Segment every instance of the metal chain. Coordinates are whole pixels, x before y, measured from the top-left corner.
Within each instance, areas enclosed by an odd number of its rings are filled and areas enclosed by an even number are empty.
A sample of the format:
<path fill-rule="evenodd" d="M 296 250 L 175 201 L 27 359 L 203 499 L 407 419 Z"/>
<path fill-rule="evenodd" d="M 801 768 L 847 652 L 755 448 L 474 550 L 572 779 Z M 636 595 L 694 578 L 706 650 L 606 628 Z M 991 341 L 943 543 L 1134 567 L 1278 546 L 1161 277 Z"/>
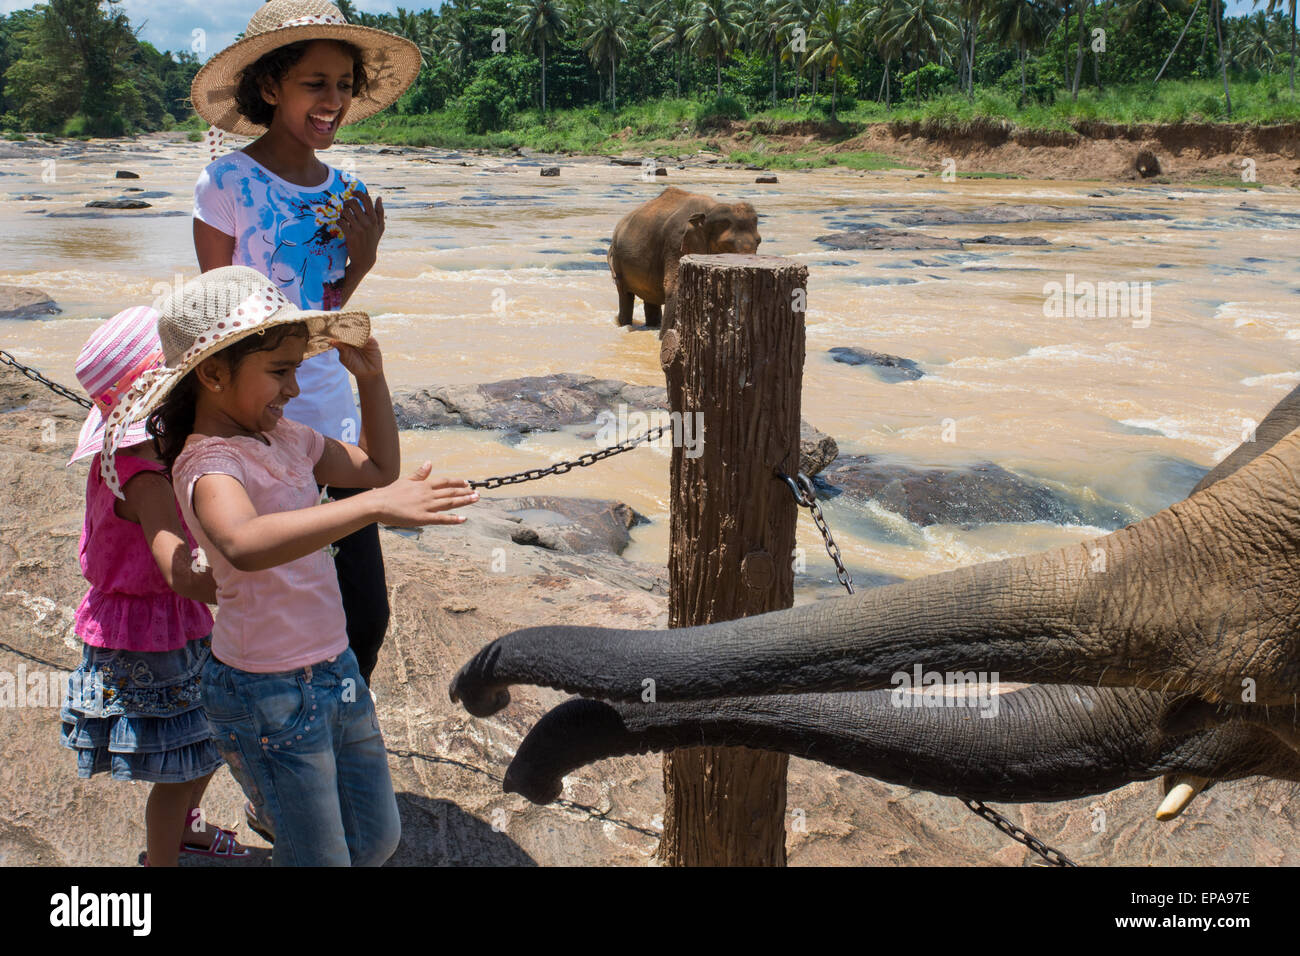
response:
<path fill-rule="evenodd" d="M 789 486 L 798 506 L 808 508 L 818 529 L 822 534 L 827 552 L 835 564 L 837 576 L 850 595 L 854 593 L 852 580 L 843 562 L 828 525 L 817 502 L 814 488 L 811 479 L 800 471 L 795 479 L 778 469 L 775 474 Z M 1037 854 L 1054 867 L 1078 867 L 1076 863 L 1060 851 L 1044 843 L 1032 834 L 980 801 L 967 798 L 960 798 L 967 808 L 992 824 L 1001 831 Z"/>
<path fill-rule="evenodd" d="M 960 798 L 970 810 L 988 821 L 1011 838 L 1024 845 L 1055 867 L 1079 867 L 1076 863 L 1060 851 L 1044 843 L 1028 831 L 1009 820 L 980 801 L 968 798 Z"/>
<path fill-rule="evenodd" d="M 6 351 L 0 349 L 0 363 L 14 367 L 24 375 L 30 379 L 44 385 L 60 396 L 68 399 L 88 409 L 93 407 L 93 403 L 87 398 L 63 386 L 48 379 L 39 372 L 22 364 Z"/>
<path fill-rule="evenodd" d="M 472 488 L 482 487 L 491 489 L 504 485 L 534 480 L 553 474 L 564 474 L 576 467 L 585 467 L 598 461 L 629 450 L 644 442 L 656 439 L 671 426 L 663 425 L 650 430 L 644 434 L 581 456 L 577 459 L 558 463 L 545 468 L 536 468 L 505 476 L 495 477 L 469 482 Z"/>
<path fill-rule="evenodd" d="M 839 548 L 834 541 L 829 527 L 817 502 L 813 485 L 811 479 L 801 471 L 797 475 L 797 480 L 787 475 L 778 468 L 776 473 L 790 488 L 798 505 L 808 508 L 818 529 L 822 534 L 827 552 L 835 565 L 838 579 L 850 595 L 855 593 L 851 577 L 843 562 Z"/>

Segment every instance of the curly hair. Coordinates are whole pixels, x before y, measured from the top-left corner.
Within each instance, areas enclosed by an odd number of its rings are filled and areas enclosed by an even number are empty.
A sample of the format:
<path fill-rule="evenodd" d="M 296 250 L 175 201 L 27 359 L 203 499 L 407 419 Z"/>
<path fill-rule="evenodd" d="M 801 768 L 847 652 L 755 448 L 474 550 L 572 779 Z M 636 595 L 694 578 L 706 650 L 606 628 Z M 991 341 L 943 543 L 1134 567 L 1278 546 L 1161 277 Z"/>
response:
<path fill-rule="evenodd" d="M 300 61 L 312 40 L 302 40 L 273 49 L 248 66 L 241 72 L 235 96 L 237 111 L 252 123 L 269 127 L 275 112 L 275 106 L 266 102 L 262 95 L 262 88 L 270 83 L 282 81 L 292 67 Z M 354 98 L 364 94 L 368 86 L 368 78 L 362 51 L 353 44 L 338 40 L 333 40 L 353 58 L 353 85 L 352 94 Z"/>
<path fill-rule="evenodd" d="M 168 394 L 161 404 L 149 414 L 146 420 L 146 429 L 153 440 L 155 450 L 169 472 L 194 429 L 198 392 L 196 370 L 191 370 Z M 232 376 L 246 357 L 254 352 L 275 350 L 285 339 L 295 335 L 306 339 L 310 333 L 304 322 L 273 326 L 258 334 L 241 338 L 216 354 L 225 362 Z"/>

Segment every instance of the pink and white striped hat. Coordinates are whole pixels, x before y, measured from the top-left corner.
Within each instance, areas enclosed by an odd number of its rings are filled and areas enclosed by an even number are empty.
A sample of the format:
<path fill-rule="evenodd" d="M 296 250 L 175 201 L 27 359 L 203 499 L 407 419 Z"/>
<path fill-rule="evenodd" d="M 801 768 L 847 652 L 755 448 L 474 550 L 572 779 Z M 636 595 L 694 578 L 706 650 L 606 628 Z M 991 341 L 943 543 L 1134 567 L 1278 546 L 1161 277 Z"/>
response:
<path fill-rule="evenodd" d="M 100 451 L 103 447 L 106 420 L 140 375 L 163 364 L 163 352 L 157 329 L 158 311 L 146 306 L 137 306 L 122 311 L 97 328 L 80 352 L 76 365 L 76 377 L 95 404 L 82 427 L 76 449 L 67 465 Z M 121 442 L 121 448 L 149 440 L 144 420 L 130 424 Z"/>

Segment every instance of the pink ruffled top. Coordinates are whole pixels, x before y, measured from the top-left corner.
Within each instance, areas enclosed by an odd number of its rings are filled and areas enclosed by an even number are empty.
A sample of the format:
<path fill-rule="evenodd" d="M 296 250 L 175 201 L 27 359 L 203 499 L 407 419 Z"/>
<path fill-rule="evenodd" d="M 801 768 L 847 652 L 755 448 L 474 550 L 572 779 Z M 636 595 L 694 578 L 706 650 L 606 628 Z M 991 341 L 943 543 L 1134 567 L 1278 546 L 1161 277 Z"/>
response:
<path fill-rule="evenodd" d="M 77 610 L 74 630 L 85 644 L 122 650 L 154 652 L 175 650 L 212 632 L 213 617 L 205 604 L 179 595 L 169 588 L 153 557 L 140 525 L 118 517 L 113 507 L 117 499 L 100 477 L 99 454 L 91 462 L 87 486 L 85 519 L 79 549 L 80 565 L 90 587 Z M 163 465 L 135 456 L 118 454 L 117 467 L 122 488 L 141 471 L 166 472 Z M 192 550 L 196 545 L 187 527 L 186 537 Z"/>

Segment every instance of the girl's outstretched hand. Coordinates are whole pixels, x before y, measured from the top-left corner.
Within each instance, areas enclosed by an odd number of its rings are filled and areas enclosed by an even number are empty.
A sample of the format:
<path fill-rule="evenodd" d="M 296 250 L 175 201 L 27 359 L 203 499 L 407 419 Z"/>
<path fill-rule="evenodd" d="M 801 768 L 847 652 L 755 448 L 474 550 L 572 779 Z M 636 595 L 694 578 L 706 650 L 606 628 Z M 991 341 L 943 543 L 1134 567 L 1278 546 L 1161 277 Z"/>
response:
<path fill-rule="evenodd" d="M 459 524 L 465 520 L 464 516 L 443 514 L 443 512 L 477 502 L 478 496 L 464 479 L 431 478 L 432 462 L 425 461 L 409 478 L 402 478 L 372 493 L 380 496 L 381 504 L 380 522 L 399 527 L 418 527 L 431 524 Z"/>
<path fill-rule="evenodd" d="M 339 353 L 341 363 L 356 379 L 361 380 L 377 376 L 383 373 L 382 355 L 377 341 L 372 335 L 362 348 L 357 348 L 339 341 L 332 340 L 332 344 Z"/>

